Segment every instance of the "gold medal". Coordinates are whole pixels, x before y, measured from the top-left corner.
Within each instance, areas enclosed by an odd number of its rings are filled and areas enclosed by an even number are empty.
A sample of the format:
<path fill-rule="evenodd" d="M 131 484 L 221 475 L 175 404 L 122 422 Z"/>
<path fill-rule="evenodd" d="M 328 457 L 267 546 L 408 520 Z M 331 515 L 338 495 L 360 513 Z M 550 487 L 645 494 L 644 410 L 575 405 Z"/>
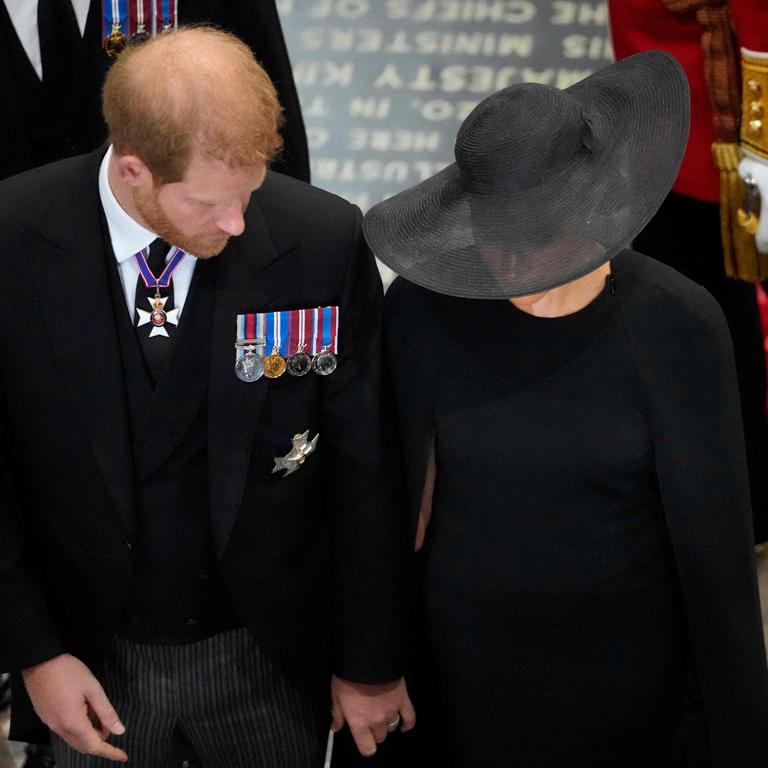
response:
<path fill-rule="evenodd" d="M 280 355 L 278 349 L 273 349 L 272 353 L 264 359 L 264 374 L 267 378 L 274 379 L 278 378 L 284 374 L 287 368 L 286 360 Z"/>
<path fill-rule="evenodd" d="M 115 60 L 121 52 L 125 49 L 127 42 L 126 38 L 120 30 L 119 24 L 114 24 L 110 35 L 106 38 L 104 47 L 107 55 L 111 60 Z"/>

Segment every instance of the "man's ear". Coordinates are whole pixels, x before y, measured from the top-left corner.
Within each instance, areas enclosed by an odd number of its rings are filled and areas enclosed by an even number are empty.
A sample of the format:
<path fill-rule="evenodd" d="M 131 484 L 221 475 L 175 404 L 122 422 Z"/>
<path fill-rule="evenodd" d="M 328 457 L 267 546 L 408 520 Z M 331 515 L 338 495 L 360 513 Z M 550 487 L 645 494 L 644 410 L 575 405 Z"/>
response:
<path fill-rule="evenodd" d="M 147 182 L 152 183 L 152 173 L 141 159 L 136 155 L 129 154 L 116 157 L 116 169 L 118 176 L 123 183 L 131 187 L 137 187 L 145 185 Z"/>

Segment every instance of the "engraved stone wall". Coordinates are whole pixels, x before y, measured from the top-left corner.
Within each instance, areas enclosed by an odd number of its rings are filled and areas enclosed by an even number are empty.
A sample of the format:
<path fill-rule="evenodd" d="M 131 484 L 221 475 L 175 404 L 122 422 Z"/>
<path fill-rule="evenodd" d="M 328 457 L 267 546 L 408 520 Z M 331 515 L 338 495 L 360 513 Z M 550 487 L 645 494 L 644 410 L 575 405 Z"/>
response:
<path fill-rule="evenodd" d="M 340 194 L 365 210 L 377 202 L 437 172 L 453 160 L 453 142 L 460 122 L 484 96 L 514 83 L 531 81 L 566 87 L 612 61 L 607 29 L 607 10 L 604 2 L 569 2 L 559 0 L 278 0 L 309 137 L 313 184 Z"/>

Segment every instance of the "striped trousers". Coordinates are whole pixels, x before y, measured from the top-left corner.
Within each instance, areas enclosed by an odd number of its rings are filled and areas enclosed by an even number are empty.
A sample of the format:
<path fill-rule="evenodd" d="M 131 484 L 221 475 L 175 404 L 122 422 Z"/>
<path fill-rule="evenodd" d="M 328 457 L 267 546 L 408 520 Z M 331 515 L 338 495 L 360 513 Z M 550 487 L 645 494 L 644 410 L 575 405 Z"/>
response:
<path fill-rule="evenodd" d="M 322 765 L 329 722 L 320 723 L 309 704 L 268 661 L 244 627 L 193 643 L 169 646 L 135 645 L 118 638 L 114 639 L 100 682 L 126 728 L 125 735 L 108 739 L 128 753 L 130 768 L 180 768 L 172 761 L 174 743 L 182 736 L 191 747 L 204 768 L 316 768 Z M 57 768 L 115 768 L 113 762 L 80 754 L 52 733 Z"/>

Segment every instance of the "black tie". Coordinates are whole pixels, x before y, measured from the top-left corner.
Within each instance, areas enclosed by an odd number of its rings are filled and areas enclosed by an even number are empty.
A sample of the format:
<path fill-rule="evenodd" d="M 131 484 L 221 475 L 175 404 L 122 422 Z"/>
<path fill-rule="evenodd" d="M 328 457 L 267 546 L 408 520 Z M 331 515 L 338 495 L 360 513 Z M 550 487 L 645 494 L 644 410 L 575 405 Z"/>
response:
<path fill-rule="evenodd" d="M 154 325 L 152 321 L 146 322 L 147 316 L 135 311 L 135 324 L 144 356 L 154 380 L 158 380 L 165 364 L 172 339 L 176 328 L 175 324 L 168 320 L 161 326 Z M 166 242 L 158 238 L 150 246 L 148 265 L 154 276 L 159 279 L 165 268 L 165 259 L 170 247 Z M 136 288 L 135 307 L 147 313 L 152 313 L 152 305 L 149 299 L 154 299 L 157 290 L 154 285 L 147 287 L 139 275 Z M 167 299 L 162 309 L 167 315 L 174 307 L 173 280 L 168 288 L 160 288 L 160 296 Z M 162 328 L 165 333 L 155 331 L 152 336 L 153 329 Z M 143 318 L 145 322 L 141 325 L 137 325 Z"/>
<path fill-rule="evenodd" d="M 37 18 L 43 76 L 43 83 L 49 95 L 59 104 L 67 104 L 74 84 L 76 65 L 79 59 L 82 40 L 76 16 L 70 0 L 38 0 Z"/>

